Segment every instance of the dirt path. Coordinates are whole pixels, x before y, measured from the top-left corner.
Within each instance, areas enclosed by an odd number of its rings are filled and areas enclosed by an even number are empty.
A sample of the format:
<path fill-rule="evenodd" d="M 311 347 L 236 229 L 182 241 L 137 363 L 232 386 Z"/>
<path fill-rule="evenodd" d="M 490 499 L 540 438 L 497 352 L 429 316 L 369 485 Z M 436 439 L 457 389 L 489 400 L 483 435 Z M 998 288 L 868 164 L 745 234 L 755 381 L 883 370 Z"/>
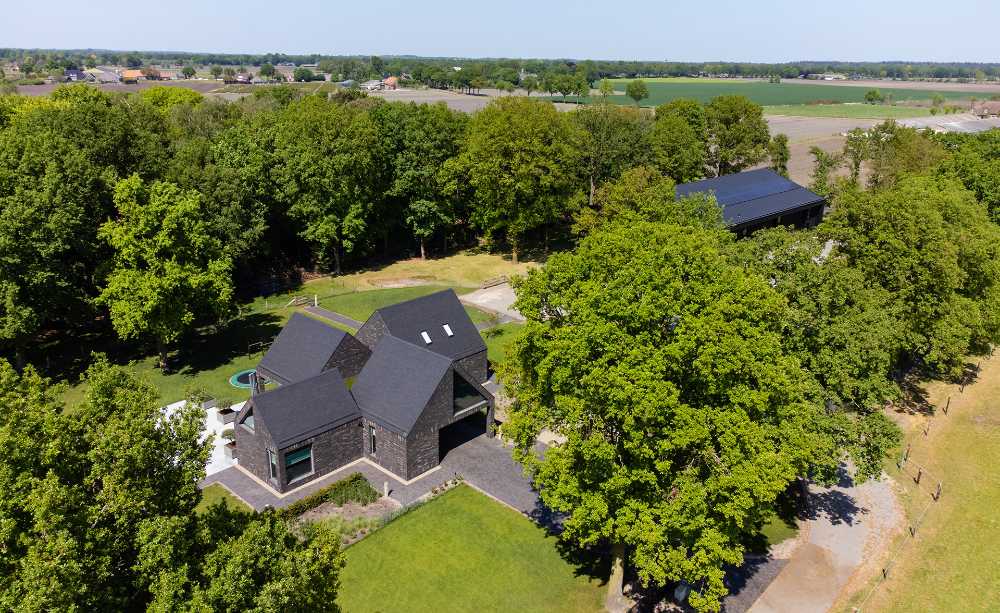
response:
<path fill-rule="evenodd" d="M 811 515 L 808 521 L 808 538 L 795 552 L 781 572 L 750 609 L 751 613 L 795 613 L 824 612 L 831 608 L 858 568 L 867 559 L 878 555 L 902 520 L 902 514 L 888 477 L 856 486 L 844 472 L 839 484 L 829 488 L 810 486 Z"/>

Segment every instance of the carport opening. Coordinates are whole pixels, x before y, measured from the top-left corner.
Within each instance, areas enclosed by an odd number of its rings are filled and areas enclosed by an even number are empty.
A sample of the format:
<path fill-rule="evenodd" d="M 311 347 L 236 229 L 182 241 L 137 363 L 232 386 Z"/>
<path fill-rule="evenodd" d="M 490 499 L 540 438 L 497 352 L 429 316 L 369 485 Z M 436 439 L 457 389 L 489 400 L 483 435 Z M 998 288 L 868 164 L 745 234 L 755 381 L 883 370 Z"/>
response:
<path fill-rule="evenodd" d="M 458 421 L 443 428 L 439 432 L 439 461 L 443 461 L 448 453 L 480 436 L 485 435 L 487 431 L 487 415 L 485 410 L 478 411 Z"/>

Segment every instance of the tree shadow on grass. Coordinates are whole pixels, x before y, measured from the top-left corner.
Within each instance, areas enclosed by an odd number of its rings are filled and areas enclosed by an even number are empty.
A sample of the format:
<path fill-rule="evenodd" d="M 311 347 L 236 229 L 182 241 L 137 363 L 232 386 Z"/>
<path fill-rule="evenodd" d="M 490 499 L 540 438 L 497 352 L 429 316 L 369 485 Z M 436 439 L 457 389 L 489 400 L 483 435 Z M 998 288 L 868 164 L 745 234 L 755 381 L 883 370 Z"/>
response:
<path fill-rule="evenodd" d="M 281 330 L 282 318 L 273 312 L 267 313 L 252 313 L 230 322 L 224 326 L 207 326 L 191 333 L 184 338 L 171 358 L 171 366 L 174 373 L 192 375 L 217 369 L 241 357 L 262 352 L 266 347 Z"/>

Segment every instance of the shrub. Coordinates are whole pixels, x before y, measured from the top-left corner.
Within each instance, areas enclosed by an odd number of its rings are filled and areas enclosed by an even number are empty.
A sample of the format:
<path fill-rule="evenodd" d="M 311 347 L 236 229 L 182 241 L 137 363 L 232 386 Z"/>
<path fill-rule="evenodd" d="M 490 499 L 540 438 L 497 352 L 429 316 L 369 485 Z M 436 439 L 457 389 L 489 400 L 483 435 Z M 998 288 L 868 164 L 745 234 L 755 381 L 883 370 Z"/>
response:
<path fill-rule="evenodd" d="M 373 503 L 379 499 L 380 495 L 370 484 L 361 473 L 354 473 L 344 479 L 336 482 L 278 511 L 281 516 L 291 518 L 299 515 L 324 503 L 329 502 L 339 506 L 351 502 L 355 502 L 366 505 Z"/>
<path fill-rule="evenodd" d="M 233 428 L 227 428 L 221 433 L 221 437 L 226 440 L 231 442 L 235 440 L 235 432 Z"/>

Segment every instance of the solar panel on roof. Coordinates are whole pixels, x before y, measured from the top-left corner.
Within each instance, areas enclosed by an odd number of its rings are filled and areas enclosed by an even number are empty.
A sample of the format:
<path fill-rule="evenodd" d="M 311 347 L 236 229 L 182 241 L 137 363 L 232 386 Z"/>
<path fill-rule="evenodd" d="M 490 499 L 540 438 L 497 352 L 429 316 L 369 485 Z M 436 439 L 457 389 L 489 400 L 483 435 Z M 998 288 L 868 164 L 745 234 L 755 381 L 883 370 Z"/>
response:
<path fill-rule="evenodd" d="M 679 185 L 675 188 L 677 196 L 681 197 L 695 193 L 710 192 L 714 193 L 717 201 L 723 208 L 723 218 L 728 225 L 736 226 L 760 219 L 777 215 L 823 202 L 823 198 L 769 169 L 760 169 Z"/>

